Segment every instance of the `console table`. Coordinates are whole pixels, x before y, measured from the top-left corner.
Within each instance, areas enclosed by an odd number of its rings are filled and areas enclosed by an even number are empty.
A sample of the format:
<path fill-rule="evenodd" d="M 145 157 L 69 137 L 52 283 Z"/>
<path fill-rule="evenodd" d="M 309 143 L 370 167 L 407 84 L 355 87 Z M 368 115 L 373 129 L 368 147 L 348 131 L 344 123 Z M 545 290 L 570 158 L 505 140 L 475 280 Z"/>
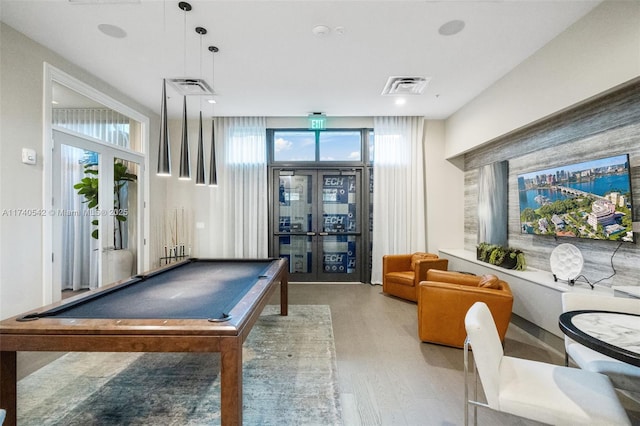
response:
<path fill-rule="evenodd" d="M 439 249 L 439 256 L 449 260 L 449 269 L 458 271 L 469 272 L 479 275 L 486 274 L 494 274 L 508 282 L 514 296 L 513 313 L 556 336 L 563 339 L 564 335 L 558 325 L 558 318 L 562 312 L 561 293 L 569 291 L 586 292 L 590 293 L 597 292 L 604 295 L 613 296 L 613 289 L 597 285 L 593 291 L 587 286 L 578 285 L 570 286 L 565 283 L 555 281 L 551 272 L 528 267 L 525 271 L 509 270 L 477 260 L 475 252 L 459 249 Z"/>

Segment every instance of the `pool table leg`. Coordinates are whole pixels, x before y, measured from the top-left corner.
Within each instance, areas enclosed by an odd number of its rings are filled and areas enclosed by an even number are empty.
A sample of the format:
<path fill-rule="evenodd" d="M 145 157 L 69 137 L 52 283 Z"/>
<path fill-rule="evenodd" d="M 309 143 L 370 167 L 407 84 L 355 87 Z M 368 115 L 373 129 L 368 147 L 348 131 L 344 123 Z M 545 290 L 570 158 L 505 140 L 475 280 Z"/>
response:
<path fill-rule="evenodd" d="M 16 412 L 17 406 L 16 402 L 17 396 L 17 391 L 16 356 L 16 351 L 0 351 L 0 408 L 6 409 L 6 417 L 4 423 L 5 426 L 15 426 L 17 421 L 16 416 Z"/>
<path fill-rule="evenodd" d="M 242 386 L 242 340 L 241 336 L 221 338 L 221 349 L 220 354 L 221 364 L 220 368 L 221 382 L 221 426 L 238 426 L 242 425 L 243 393 Z"/>

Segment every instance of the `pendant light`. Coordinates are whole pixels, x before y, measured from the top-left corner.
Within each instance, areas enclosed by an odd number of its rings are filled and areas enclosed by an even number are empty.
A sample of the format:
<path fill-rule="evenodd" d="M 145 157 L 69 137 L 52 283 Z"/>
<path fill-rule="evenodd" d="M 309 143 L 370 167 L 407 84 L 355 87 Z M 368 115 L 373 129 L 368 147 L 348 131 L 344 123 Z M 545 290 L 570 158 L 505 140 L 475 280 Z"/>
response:
<path fill-rule="evenodd" d="M 185 94 L 183 97 L 183 114 L 182 137 L 180 160 L 180 166 L 179 179 L 184 180 L 190 180 L 191 178 L 190 156 L 188 138 L 187 111 L 187 99 Z M 179 2 L 179 8 L 184 11 L 184 70 L 186 76 L 186 12 L 190 11 L 192 8 L 190 4 L 186 2 Z"/>
<path fill-rule="evenodd" d="M 200 97 L 199 131 L 198 136 L 198 150 L 197 157 L 196 180 L 196 186 L 203 186 L 206 184 L 205 177 L 204 151 L 203 144 L 203 134 L 202 111 L 202 102 Z M 202 78 L 202 36 L 206 34 L 207 30 L 202 27 L 196 27 L 195 32 L 200 35 L 200 75 Z"/>
<path fill-rule="evenodd" d="M 161 109 L 161 118 L 158 156 L 157 175 L 160 176 L 171 176 L 170 146 L 168 128 L 166 97 L 166 79 L 163 79 Z"/>
<path fill-rule="evenodd" d="M 179 179 L 184 180 L 190 180 L 191 178 L 190 156 L 188 138 L 187 113 L 187 105 L 186 96 L 183 96 L 183 113 L 182 134 L 182 138 L 180 160 L 180 166 Z"/>
<path fill-rule="evenodd" d="M 213 110 L 212 112 L 211 139 L 211 154 L 210 159 L 209 182 L 209 186 L 217 186 L 217 170 L 215 150 L 215 121 L 213 117 Z M 208 50 L 212 53 L 212 91 L 215 95 L 214 74 L 214 62 L 215 53 L 220 50 L 215 46 L 209 46 Z M 210 102 L 212 103 L 212 111 L 213 109 L 213 104 L 215 104 L 215 100 L 212 98 Z"/>

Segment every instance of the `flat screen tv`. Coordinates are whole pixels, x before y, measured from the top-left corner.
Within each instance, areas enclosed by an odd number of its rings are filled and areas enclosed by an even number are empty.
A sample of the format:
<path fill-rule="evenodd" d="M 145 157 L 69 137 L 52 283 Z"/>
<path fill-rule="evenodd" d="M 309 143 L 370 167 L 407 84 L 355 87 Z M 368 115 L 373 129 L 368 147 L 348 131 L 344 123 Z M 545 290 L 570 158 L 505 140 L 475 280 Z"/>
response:
<path fill-rule="evenodd" d="M 566 237 L 635 242 L 632 230 L 632 204 L 629 156 L 625 154 L 521 174 L 518 178 L 519 202 L 521 232 L 526 234 L 549 235 L 559 237 Z"/>

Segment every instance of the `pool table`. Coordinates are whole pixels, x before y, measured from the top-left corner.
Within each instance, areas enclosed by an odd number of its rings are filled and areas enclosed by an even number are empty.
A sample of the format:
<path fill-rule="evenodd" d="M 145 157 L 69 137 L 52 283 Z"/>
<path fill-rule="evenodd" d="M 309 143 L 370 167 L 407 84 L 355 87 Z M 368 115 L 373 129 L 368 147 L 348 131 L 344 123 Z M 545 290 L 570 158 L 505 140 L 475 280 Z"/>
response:
<path fill-rule="evenodd" d="M 221 421 L 223 425 L 242 425 L 242 345 L 272 294 L 280 283 L 280 315 L 287 315 L 288 301 L 288 265 L 286 259 L 190 259 L 88 292 L 0 322 L 0 407 L 8 410 L 5 425 L 14 425 L 16 421 L 16 351 L 144 352 L 220 352 L 221 402 Z"/>

